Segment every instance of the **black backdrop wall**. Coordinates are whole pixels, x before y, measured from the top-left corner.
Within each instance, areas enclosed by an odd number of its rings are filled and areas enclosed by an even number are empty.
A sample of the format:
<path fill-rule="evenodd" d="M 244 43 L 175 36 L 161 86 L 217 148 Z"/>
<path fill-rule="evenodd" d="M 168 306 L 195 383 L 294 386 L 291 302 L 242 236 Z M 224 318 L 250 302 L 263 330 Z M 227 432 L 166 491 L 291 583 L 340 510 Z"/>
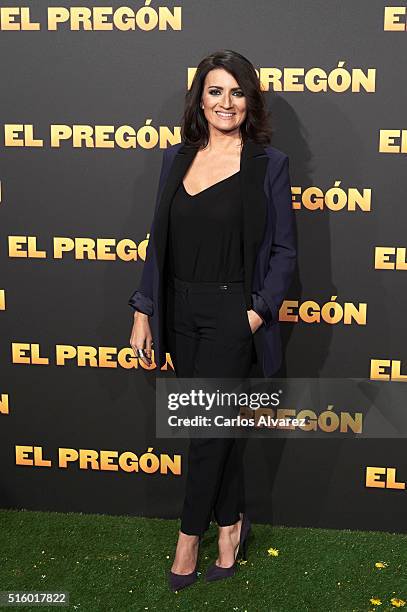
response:
<path fill-rule="evenodd" d="M 299 241 L 299 270 L 279 317 L 286 346 L 285 375 L 295 377 L 355 377 L 405 381 L 406 242 L 405 169 L 407 146 L 405 108 L 406 2 L 393 6 L 378 0 L 352 2 L 287 0 L 246 2 L 221 0 L 145 6 L 141 3 L 81 2 L 82 14 L 63 2 L 60 13 L 46 2 L 9 2 L 0 11 L 0 42 L 2 65 L 0 182 L 1 262 L 1 447 L 0 506 L 5 507 L 177 517 L 181 508 L 185 469 L 185 441 L 156 440 L 154 414 L 156 367 L 149 372 L 133 359 L 129 343 L 132 315 L 126 301 L 138 282 L 155 199 L 163 147 L 178 141 L 184 93 L 199 61 L 205 54 L 221 48 L 235 49 L 253 61 L 262 81 L 275 127 L 273 145 L 289 155 Z M 331 440 L 250 441 L 246 457 L 249 509 L 254 520 L 282 524 L 405 531 L 407 465 L 404 440 Z M 327 316 L 309 316 L 309 305 L 322 307 L 333 300 L 343 307 L 354 304 L 361 315 L 334 322 Z M 149 448 L 160 461 L 160 470 L 144 459 Z M 166 473 L 161 455 L 168 455 L 176 465 Z M 377 482 L 371 477 L 371 467 L 382 468 Z M 158 375 L 174 376 L 170 368 Z"/>

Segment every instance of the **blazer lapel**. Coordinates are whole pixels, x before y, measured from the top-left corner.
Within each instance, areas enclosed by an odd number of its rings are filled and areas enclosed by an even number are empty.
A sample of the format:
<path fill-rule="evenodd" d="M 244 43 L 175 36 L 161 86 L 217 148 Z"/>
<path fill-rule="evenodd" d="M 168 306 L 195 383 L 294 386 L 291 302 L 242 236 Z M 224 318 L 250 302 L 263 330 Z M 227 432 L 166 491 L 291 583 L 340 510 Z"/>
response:
<path fill-rule="evenodd" d="M 244 271 L 245 275 L 244 284 L 245 297 L 248 309 L 252 307 L 251 295 L 253 274 L 257 253 L 262 240 L 266 224 L 267 204 L 267 199 L 264 189 L 264 183 L 268 160 L 264 147 L 248 138 L 243 146 L 241 155 L 240 178 L 243 218 Z M 177 189 L 184 177 L 197 152 L 197 148 L 190 145 L 184 144 L 179 149 L 175 156 L 159 202 L 153 232 L 160 278 L 164 269 L 168 232 L 170 204 Z"/>
<path fill-rule="evenodd" d="M 197 148 L 184 144 L 177 152 L 173 161 L 159 202 L 154 225 L 154 242 L 156 249 L 157 262 L 160 276 L 161 277 L 164 268 L 168 231 L 170 205 L 173 197 L 186 172 L 197 152 Z"/>

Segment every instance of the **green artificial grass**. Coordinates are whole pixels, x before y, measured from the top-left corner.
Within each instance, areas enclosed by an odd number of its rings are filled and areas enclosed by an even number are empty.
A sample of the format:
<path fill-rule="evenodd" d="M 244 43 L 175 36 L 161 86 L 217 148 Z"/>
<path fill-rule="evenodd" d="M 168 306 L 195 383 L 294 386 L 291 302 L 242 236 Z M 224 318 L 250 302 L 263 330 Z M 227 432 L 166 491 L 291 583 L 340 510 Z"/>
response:
<path fill-rule="evenodd" d="M 239 566 L 237 574 L 232 578 L 212 583 L 204 583 L 204 570 L 216 557 L 216 525 L 212 524 L 201 545 L 199 569 L 202 573 L 195 584 L 178 593 L 170 593 L 167 584 L 167 572 L 171 567 L 179 525 L 179 521 L 120 516 L 0 510 L 0 543 L 1 549 L 0 590 L 69 591 L 70 607 L 31 606 L 12 608 L 25 611 L 67 609 L 81 612 L 120 611 L 166 611 L 279 612 L 363 612 L 373 610 L 385 612 L 399 608 L 389 602 L 393 596 L 407 602 L 407 535 L 377 532 L 279 527 L 255 524 L 249 544 L 247 564 Z M 380 598 L 382 605 L 374 605 L 369 602 L 371 597 Z M 267 551 L 272 547 L 280 552 L 275 557 Z M 381 569 L 375 567 L 376 561 L 388 564 Z"/>

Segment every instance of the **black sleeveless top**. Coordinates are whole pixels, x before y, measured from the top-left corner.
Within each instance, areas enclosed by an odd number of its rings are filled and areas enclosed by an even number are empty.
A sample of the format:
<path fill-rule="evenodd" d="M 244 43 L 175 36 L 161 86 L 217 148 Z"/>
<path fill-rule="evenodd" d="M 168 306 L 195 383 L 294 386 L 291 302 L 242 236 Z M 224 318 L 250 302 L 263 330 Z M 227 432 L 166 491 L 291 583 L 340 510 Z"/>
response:
<path fill-rule="evenodd" d="M 207 188 L 195 195 L 188 194 L 182 180 L 172 200 L 169 217 L 168 240 L 168 271 L 170 276 L 175 276 L 182 280 L 207 282 L 214 281 L 226 282 L 243 281 L 244 275 L 243 261 L 242 206 L 240 188 L 240 171 Z"/>

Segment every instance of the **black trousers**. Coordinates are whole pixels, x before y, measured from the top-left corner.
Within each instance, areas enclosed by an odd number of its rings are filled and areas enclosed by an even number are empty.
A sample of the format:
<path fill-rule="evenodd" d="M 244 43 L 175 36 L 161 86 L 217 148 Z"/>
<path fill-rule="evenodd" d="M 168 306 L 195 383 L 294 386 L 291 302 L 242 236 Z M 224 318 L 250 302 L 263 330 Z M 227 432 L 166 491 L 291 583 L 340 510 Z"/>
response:
<path fill-rule="evenodd" d="M 168 345 L 177 377 L 188 378 L 241 378 L 248 377 L 252 365 L 254 348 L 253 335 L 249 323 L 243 289 L 243 282 L 222 283 L 210 282 L 188 282 L 172 277 L 168 281 L 166 321 Z M 191 535 L 201 535 L 208 527 L 213 515 L 219 526 L 232 525 L 239 520 L 239 512 L 244 512 L 243 454 L 246 438 L 190 438 L 188 454 L 188 467 L 185 496 L 181 518 L 181 532 Z"/>

